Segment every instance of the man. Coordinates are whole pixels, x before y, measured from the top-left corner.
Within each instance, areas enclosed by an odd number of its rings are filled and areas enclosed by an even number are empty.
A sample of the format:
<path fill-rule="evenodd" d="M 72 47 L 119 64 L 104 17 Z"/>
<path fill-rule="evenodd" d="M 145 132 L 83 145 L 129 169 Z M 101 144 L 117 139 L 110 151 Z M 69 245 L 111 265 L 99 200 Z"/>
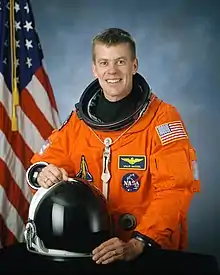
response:
<path fill-rule="evenodd" d="M 76 110 L 72 112 L 61 128 L 53 132 L 41 151 L 33 156 L 31 170 L 36 172 L 27 176 L 29 184 L 35 189 L 40 186 L 47 188 L 61 180 L 66 180 L 70 177 L 78 177 L 86 179 L 94 184 L 101 190 L 108 200 L 114 222 L 116 237 L 102 244 L 93 251 L 93 259 L 98 263 L 106 264 L 116 260 L 132 260 L 142 253 L 144 247 L 160 247 L 168 249 L 186 249 L 187 237 L 187 212 L 194 193 L 199 191 L 199 180 L 197 175 L 196 158 L 195 150 L 191 145 L 183 122 L 176 108 L 156 97 L 143 77 L 137 73 L 138 65 L 134 40 L 128 32 L 115 28 L 111 28 L 96 36 L 92 41 L 93 59 L 92 67 L 95 79 L 85 90 L 76 106 Z"/>

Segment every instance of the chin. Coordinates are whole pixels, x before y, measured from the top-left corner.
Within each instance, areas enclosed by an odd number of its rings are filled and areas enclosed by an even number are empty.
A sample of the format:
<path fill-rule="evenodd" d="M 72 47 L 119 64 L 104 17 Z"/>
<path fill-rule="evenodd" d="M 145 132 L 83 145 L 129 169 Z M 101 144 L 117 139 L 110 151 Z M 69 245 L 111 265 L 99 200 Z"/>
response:
<path fill-rule="evenodd" d="M 108 95 L 114 97 L 120 97 L 124 94 L 120 91 L 113 91 L 115 92 L 110 91 L 109 93 L 108 91 Z"/>

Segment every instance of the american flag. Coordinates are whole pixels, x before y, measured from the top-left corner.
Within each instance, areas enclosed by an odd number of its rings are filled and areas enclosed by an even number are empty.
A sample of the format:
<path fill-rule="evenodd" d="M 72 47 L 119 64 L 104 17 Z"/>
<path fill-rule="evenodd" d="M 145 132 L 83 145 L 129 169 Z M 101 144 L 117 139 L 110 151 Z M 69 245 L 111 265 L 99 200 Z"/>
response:
<path fill-rule="evenodd" d="M 30 164 L 30 160 L 34 152 L 38 151 L 53 129 L 60 126 L 59 114 L 49 79 L 43 66 L 43 54 L 39 39 L 35 27 L 35 23 L 29 0 L 0 0 L 0 246 L 2 247 L 10 245 L 14 243 L 23 241 L 23 232 L 27 217 L 29 205 L 32 195 L 28 186 L 25 180 L 25 173 Z"/>
<path fill-rule="evenodd" d="M 174 121 L 172 122 L 157 126 L 156 129 L 159 137 L 161 141 L 162 145 L 168 144 L 168 143 L 176 141 L 180 139 L 184 139 L 188 138 L 188 136 L 181 121 Z"/>

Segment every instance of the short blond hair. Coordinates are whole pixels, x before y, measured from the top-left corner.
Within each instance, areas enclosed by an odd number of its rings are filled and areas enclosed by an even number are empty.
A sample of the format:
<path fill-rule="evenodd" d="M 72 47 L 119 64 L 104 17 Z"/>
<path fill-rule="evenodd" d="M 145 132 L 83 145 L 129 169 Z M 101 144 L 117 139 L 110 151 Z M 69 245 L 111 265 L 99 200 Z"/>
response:
<path fill-rule="evenodd" d="M 132 59 L 135 59 L 136 57 L 136 45 L 134 40 L 132 36 L 126 31 L 122 29 L 118 28 L 109 28 L 98 34 L 92 39 L 92 57 L 94 62 L 95 60 L 95 53 L 94 49 L 96 44 L 99 43 L 101 43 L 108 46 L 113 46 L 125 43 L 128 43 L 131 51 L 131 55 Z"/>

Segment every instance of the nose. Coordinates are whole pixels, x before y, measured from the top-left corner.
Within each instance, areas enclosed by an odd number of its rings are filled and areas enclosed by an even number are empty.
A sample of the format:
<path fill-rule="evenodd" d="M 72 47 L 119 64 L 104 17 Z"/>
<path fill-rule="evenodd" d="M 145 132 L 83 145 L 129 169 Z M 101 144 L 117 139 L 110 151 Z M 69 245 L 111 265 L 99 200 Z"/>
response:
<path fill-rule="evenodd" d="M 111 74 L 116 74 L 117 72 L 117 66 L 114 62 L 110 62 L 108 68 L 108 73 Z"/>

